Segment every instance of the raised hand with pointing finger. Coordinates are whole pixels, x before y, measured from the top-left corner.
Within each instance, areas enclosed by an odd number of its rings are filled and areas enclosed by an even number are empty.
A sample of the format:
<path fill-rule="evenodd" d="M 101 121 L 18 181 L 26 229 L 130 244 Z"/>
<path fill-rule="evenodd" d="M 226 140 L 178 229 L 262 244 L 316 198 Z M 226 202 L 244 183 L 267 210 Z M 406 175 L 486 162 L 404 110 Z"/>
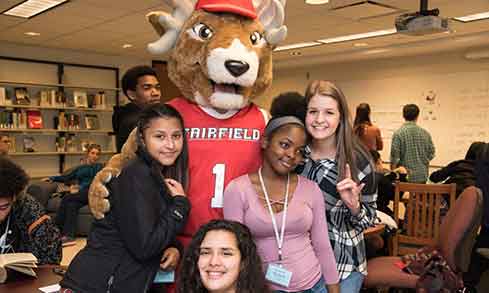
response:
<path fill-rule="evenodd" d="M 350 210 L 353 215 L 357 215 L 359 212 L 361 207 L 360 203 L 360 199 L 361 191 L 365 185 L 364 183 L 358 184 L 352 180 L 351 172 L 349 164 L 346 164 L 345 169 L 345 178 L 336 184 L 337 189 L 343 202 Z"/>

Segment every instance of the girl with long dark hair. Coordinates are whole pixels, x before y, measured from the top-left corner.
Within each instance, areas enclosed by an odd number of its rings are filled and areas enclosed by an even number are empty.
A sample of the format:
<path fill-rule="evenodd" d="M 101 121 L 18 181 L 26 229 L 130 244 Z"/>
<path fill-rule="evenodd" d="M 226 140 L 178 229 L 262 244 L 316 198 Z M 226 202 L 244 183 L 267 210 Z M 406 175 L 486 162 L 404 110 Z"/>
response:
<path fill-rule="evenodd" d="M 137 156 L 124 168 L 119 176 L 115 178 L 107 185 L 110 191 L 109 200 L 112 208 L 103 219 L 94 221 L 86 246 L 73 260 L 60 284 L 62 288 L 60 292 L 146 292 L 152 284 L 161 262 L 166 263 L 165 252 L 179 246 L 175 239 L 177 234 L 183 230 L 189 212 L 190 206 L 185 194 L 185 188 L 187 184 L 187 166 L 188 156 L 183 121 L 179 113 L 170 105 L 152 105 L 143 111 L 138 122 L 138 145 Z"/>

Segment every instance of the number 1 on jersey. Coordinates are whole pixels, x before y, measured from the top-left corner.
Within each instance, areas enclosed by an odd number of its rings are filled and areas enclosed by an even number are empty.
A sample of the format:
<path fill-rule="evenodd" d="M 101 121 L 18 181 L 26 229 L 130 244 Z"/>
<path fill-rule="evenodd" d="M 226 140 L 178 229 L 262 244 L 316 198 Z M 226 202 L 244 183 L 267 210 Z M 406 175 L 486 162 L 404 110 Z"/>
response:
<path fill-rule="evenodd" d="M 223 194 L 224 190 L 225 170 L 225 164 L 217 164 L 213 167 L 212 172 L 215 176 L 215 183 L 214 194 L 211 201 L 211 207 L 214 208 L 223 208 Z"/>

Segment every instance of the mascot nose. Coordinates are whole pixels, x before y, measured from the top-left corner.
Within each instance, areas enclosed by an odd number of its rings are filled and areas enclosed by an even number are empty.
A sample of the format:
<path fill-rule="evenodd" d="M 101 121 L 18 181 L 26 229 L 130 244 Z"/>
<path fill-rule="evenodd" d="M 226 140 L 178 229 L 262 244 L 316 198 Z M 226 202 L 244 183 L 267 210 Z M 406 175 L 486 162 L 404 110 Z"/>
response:
<path fill-rule="evenodd" d="M 225 61 L 225 66 L 230 73 L 235 77 L 239 77 L 240 76 L 249 70 L 250 67 L 248 63 L 242 61 L 236 60 L 229 60 Z"/>

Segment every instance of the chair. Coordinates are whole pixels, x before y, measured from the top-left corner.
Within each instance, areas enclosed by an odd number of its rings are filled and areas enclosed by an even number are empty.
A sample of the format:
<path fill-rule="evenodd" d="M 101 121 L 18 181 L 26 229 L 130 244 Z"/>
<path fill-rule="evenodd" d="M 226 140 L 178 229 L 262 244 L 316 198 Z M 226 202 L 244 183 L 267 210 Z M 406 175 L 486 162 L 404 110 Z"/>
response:
<path fill-rule="evenodd" d="M 41 203 L 46 210 L 47 214 L 54 220 L 56 216 L 57 211 L 61 203 L 61 197 L 55 197 L 51 196 L 56 192 L 56 184 L 47 182 L 40 181 L 36 181 L 31 183 L 27 189 L 27 193 L 29 194 Z M 92 223 L 94 219 L 88 206 L 81 207 L 77 218 L 77 224 L 76 235 L 81 236 L 87 236 L 90 230 Z"/>
<path fill-rule="evenodd" d="M 467 271 L 470 258 L 470 254 L 474 244 L 478 229 L 480 225 L 483 211 L 482 206 L 482 193 L 478 188 L 472 187 L 467 187 L 460 195 L 443 220 L 440 230 L 440 234 L 436 246 L 444 257 L 451 269 L 457 273 Z M 406 288 L 416 288 L 416 284 L 420 276 L 406 273 L 396 266 L 396 263 L 401 261 L 401 257 L 397 256 L 390 256 L 388 257 L 379 257 L 371 259 L 367 263 L 368 274 L 364 282 L 364 287 L 369 288 L 381 288 L 385 287 Z"/>
<path fill-rule="evenodd" d="M 435 245 L 439 237 L 440 231 L 442 198 L 448 197 L 450 208 L 455 201 L 456 189 L 456 184 L 420 184 L 397 182 L 395 187 L 394 210 L 394 219 L 399 227 L 400 216 L 399 207 L 401 200 L 401 194 L 408 191 L 409 195 L 405 202 L 406 210 L 404 217 L 404 229 L 399 230 L 393 236 L 391 246 L 391 255 L 395 256 L 413 253 L 421 246 L 430 245 Z"/>

